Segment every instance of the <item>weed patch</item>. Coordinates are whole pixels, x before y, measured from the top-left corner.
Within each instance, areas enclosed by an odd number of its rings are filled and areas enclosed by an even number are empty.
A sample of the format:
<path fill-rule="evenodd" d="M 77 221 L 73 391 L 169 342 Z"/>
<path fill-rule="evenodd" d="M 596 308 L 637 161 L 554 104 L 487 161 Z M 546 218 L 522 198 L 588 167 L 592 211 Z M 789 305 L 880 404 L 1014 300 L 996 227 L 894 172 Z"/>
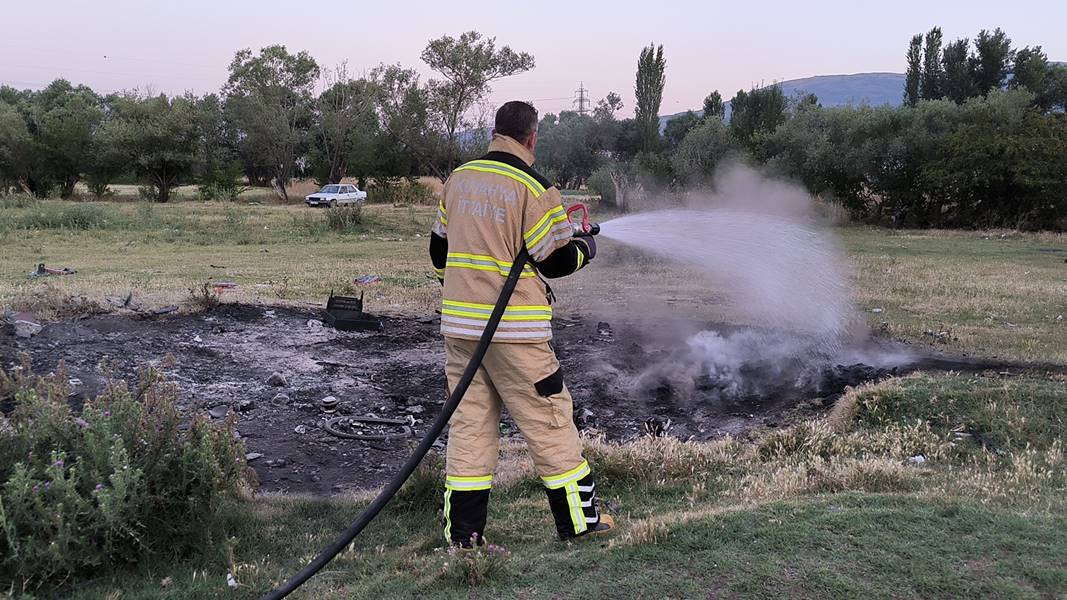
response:
<path fill-rule="evenodd" d="M 177 391 L 156 372 L 145 370 L 134 388 L 112 380 L 104 393 L 74 414 L 66 402 L 70 389 L 62 366 L 53 375 L 38 378 L 25 363 L 13 372 L 0 371 L 0 403 L 14 407 L 0 436 L 0 588 L 23 591 L 57 586 L 68 578 L 141 560 L 152 555 L 178 556 L 213 548 L 225 539 L 221 516 L 251 483 L 240 444 L 234 440 L 232 421 L 217 427 L 201 418 L 185 420 L 176 409 Z"/>

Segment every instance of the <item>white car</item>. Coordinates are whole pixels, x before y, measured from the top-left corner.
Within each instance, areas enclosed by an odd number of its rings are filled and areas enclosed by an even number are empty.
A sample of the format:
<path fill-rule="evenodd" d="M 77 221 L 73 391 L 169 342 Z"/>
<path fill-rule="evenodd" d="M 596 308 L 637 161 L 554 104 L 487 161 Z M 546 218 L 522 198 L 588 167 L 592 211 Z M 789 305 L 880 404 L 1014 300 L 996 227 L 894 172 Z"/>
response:
<path fill-rule="evenodd" d="M 363 203 L 367 197 L 367 193 L 359 190 L 356 186 L 348 184 L 330 184 L 324 186 L 317 192 L 305 197 L 305 202 L 309 207 L 320 206 L 329 206 L 331 207 Z"/>

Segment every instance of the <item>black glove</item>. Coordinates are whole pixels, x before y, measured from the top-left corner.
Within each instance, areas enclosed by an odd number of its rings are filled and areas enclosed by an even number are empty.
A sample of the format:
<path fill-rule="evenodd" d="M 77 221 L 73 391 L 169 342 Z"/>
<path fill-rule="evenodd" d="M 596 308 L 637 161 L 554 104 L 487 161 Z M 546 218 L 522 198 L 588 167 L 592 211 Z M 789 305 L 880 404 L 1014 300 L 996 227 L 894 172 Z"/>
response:
<path fill-rule="evenodd" d="M 578 244 L 579 250 L 583 252 L 586 262 L 590 261 L 596 256 L 597 250 L 596 244 L 594 238 L 590 236 L 583 237 L 578 237 L 574 239 L 574 243 Z"/>

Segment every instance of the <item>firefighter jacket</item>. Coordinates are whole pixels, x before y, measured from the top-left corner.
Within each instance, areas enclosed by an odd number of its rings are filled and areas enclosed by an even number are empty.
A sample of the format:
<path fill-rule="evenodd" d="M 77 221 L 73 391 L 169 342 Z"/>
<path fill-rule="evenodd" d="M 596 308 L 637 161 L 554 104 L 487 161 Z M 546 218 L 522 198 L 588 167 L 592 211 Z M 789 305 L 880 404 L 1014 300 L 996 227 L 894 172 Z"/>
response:
<path fill-rule="evenodd" d="M 494 134 L 487 155 L 458 167 L 446 181 L 431 234 L 430 253 L 438 278 L 443 280 L 441 331 L 446 337 L 475 340 L 481 336 L 515 258 L 523 246 L 527 247 L 532 263 L 525 266 L 494 337 L 493 342 L 536 343 L 550 341 L 552 312 L 547 285 L 540 277 L 559 277 L 575 272 L 587 264 L 592 255 L 586 242 L 573 238 L 574 229 L 567 217 L 559 192 L 549 181 L 532 169 L 533 155 L 527 148 L 510 137 Z"/>

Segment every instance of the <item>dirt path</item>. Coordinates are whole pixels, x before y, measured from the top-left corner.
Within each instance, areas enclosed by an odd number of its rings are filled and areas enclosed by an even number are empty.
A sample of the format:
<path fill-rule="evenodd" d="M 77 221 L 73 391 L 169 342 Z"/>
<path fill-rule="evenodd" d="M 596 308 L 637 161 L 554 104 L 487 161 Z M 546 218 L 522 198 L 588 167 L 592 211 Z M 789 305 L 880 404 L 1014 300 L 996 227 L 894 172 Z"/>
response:
<path fill-rule="evenodd" d="M 444 402 L 443 348 L 435 319 L 383 319 L 383 332 L 343 333 L 322 326 L 317 311 L 226 304 L 207 314 L 139 318 L 121 315 L 103 315 L 48 325 L 32 339 L 16 338 L 10 326 L 0 327 L 0 362 L 12 367 L 21 351 L 30 354 L 36 371 L 49 372 L 62 360 L 76 384 L 72 403 L 77 406 L 100 391 L 106 381 L 100 363 L 107 356 L 118 376 L 131 380 L 140 365 L 172 363 L 163 370 L 182 391 L 182 409 L 188 413 L 203 411 L 218 419 L 235 412 L 237 427 L 264 490 L 321 495 L 377 485 L 390 476 L 407 455 L 414 438 L 371 442 L 336 438 L 322 427 L 329 418 L 344 415 L 406 419 L 419 436 Z M 558 318 L 555 344 L 576 402 L 575 416 L 581 427 L 598 429 L 612 439 L 625 440 L 641 435 L 648 419 L 656 429 L 670 421 L 670 435 L 708 439 L 727 434 L 742 435 L 756 427 L 770 427 L 828 407 L 846 386 L 927 366 L 977 371 L 994 366 L 983 362 L 910 356 L 898 347 L 872 341 L 854 357 L 896 357 L 896 364 L 820 363 L 814 367 L 804 361 L 743 361 L 726 370 L 708 367 L 679 336 L 644 332 L 623 324 L 610 324 Z M 735 342 L 729 327 L 687 324 L 690 329 L 712 330 Z M 339 400 L 335 414 L 325 414 L 319 401 L 329 395 Z M 741 332 L 747 348 L 775 341 Z M 505 416 L 503 435 L 521 435 Z"/>

